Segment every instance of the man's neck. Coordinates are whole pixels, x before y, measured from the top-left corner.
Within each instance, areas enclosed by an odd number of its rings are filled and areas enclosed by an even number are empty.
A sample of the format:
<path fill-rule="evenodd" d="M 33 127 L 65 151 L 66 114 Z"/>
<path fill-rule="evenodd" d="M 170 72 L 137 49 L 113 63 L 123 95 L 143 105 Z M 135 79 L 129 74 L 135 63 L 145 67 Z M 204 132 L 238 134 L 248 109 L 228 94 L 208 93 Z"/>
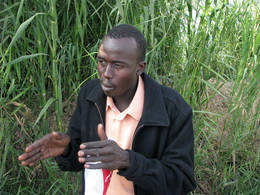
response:
<path fill-rule="evenodd" d="M 121 97 L 119 97 L 113 98 L 113 101 L 115 105 L 120 112 L 123 112 L 127 107 L 128 109 L 128 107 L 132 101 L 133 98 L 136 92 L 136 90 L 138 86 L 138 82 L 139 78 L 137 76 L 137 80 L 136 83 L 134 87 L 128 91 L 128 93 Z"/>

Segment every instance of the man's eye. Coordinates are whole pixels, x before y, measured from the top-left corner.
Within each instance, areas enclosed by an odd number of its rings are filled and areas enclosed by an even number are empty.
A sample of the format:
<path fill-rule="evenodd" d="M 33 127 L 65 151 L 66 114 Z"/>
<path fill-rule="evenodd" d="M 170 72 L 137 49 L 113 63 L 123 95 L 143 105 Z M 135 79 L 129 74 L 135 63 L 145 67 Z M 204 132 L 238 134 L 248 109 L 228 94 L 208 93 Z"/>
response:
<path fill-rule="evenodd" d="M 113 64 L 113 67 L 117 69 L 121 68 L 122 66 L 119 64 Z"/>
<path fill-rule="evenodd" d="M 99 59 L 98 62 L 99 64 L 104 65 L 105 65 L 105 61 L 101 59 Z"/>

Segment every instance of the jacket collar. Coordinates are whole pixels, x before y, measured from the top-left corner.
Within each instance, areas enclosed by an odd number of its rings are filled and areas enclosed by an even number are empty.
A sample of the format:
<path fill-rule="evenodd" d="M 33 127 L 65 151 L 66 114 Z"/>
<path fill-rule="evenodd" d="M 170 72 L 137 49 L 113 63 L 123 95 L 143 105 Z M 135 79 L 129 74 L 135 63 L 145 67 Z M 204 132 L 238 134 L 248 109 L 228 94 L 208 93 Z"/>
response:
<path fill-rule="evenodd" d="M 140 120 L 139 125 L 149 125 L 164 126 L 168 126 L 170 122 L 169 123 L 169 119 L 163 98 L 163 94 L 162 94 L 160 85 L 152 79 L 145 73 L 141 75 L 144 82 L 145 94 L 143 112 L 142 116 Z M 103 92 L 99 82 L 98 82 L 97 86 L 94 87 L 87 96 L 86 99 L 90 101 L 91 101 L 98 106 L 99 112 L 101 112 L 101 115 L 105 123 L 106 96 Z"/>
<path fill-rule="evenodd" d="M 149 77 L 146 73 L 144 73 L 141 75 L 144 82 L 145 90 L 145 95 L 143 112 L 142 117 L 139 124 L 151 125 L 164 126 L 168 126 L 170 122 L 169 121 L 169 117 L 166 110 L 165 103 L 163 99 L 163 96 L 160 85 L 155 81 Z"/>
<path fill-rule="evenodd" d="M 101 117 L 101 121 L 102 121 L 104 128 L 105 126 L 105 120 L 106 102 L 106 97 L 107 97 L 104 93 L 101 87 L 99 79 L 94 80 L 96 81 L 94 87 L 93 86 L 91 90 L 87 95 L 86 100 L 93 102 L 97 108 L 99 113 L 100 113 Z"/>

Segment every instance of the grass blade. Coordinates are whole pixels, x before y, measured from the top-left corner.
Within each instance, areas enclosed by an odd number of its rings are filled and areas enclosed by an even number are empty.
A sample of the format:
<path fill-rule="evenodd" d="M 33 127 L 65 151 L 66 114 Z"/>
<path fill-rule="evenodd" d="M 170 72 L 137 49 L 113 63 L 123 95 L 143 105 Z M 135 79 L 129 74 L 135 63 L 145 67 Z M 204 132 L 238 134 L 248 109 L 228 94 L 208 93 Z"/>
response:
<path fill-rule="evenodd" d="M 33 125 L 33 129 L 39 121 L 50 106 L 55 100 L 54 98 L 50 98 L 47 102 L 46 104 L 40 112 L 40 113 L 35 122 Z"/>

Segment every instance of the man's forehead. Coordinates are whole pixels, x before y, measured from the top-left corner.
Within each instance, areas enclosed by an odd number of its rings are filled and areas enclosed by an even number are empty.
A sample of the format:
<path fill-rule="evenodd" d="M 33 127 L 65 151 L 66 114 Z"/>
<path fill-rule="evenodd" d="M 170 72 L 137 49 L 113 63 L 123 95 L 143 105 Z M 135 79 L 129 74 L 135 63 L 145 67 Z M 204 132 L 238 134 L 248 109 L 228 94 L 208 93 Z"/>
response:
<path fill-rule="evenodd" d="M 139 53 L 139 50 L 137 49 L 135 40 L 132 38 L 124 38 L 116 39 L 112 38 L 108 38 L 101 42 L 101 44 L 98 53 L 98 57 L 104 58 L 107 60 L 114 61 L 125 61 L 134 60 L 134 61 L 138 60 Z"/>

